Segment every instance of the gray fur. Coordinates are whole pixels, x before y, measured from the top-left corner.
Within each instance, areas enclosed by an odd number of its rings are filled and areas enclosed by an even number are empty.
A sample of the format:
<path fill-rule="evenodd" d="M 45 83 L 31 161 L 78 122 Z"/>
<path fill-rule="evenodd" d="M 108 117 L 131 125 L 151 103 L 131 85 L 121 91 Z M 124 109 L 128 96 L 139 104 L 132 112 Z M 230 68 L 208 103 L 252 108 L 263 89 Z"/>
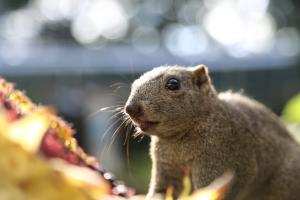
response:
<path fill-rule="evenodd" d="M 242 95 L 229 92 L 218 94 L 211 83 L 206 67 L 202 65 L 188 68 L 173 66 L 156 68 L 144 74 L 133 83 L 131 93 L 126 104 L 138 103 L 142 105 L 145 118 L 150 121 L 159 121 L 159 124 L 149 128 L 145 134 L 151 135 L 151 144 L 150 153 L 153 164 L 151 181 L 148 194 L 149 198 L 157 193 L 165 193 L 168 186 L 173 185 L 175 189 L 174 197 L 178 196 L 182 189 L 182 178 L 185 170 L 189 170 L 194 190 L 206 186 L 227 171 L 233 171 L 235 175 L 231 190 L 224 199 L 245 200 L 293 200 L 300 199 L 300 147 L 291 136 L 275 114 L 256 101 Z M 181 89 L 177 91 L 170 91 L 165 88 L 166 80 L 171 77 L 175 77 L 181 81 Z M 133 121 L 139 130 L 139 123 L 133 119 Z"/>

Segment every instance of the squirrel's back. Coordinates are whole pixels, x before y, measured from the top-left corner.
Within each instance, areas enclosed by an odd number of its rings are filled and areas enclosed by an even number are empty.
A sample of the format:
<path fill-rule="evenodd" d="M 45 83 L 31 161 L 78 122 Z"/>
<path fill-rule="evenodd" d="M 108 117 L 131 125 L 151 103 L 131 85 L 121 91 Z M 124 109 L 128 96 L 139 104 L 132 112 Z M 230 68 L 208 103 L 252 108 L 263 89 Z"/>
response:
<path fill-rule="evenodd" d="M 219 93 L 218 97 L 223 103 L 224 109 L 232 119 L 236 131 L 243 130 L 241 129 L 247 126 L 252 138 L 249 142 L 254 150 L 257 164 L 259 170 L 257 173 L 258 181 L 253 182 L 252 190 L 255 192 L 248 191 L 247 198 L 240 198 L 243 199 L 264 199 L 262 197 L 264 193 L 270 196 L 265 196 L 266 199 L 278 199 L 281 195 L 283 200 L 288 196 L 292 199 L 298 199 L 298 195 L 300 195 L 300 186 L 296 179 L 300 179 L 299 170 L 300 172 L 300 150 L 299 145 L 289 132 L 287 130 L 279 118 L 266 107 L 262 104 L 250 98 L 237 93 L 227 92 Z M 285 193 L 287 192 L 292 194 Z"/>
<path fill-rule="evenodd" d="M 238 93 L 228 92 L 223 92 L 218 95 L 219 99 L 225 103 L 225 104 L 238 112 L 244 116 L 254 132 L 258 131 L 262 133 L 267 135 L 271 132 L 277 135 L 274 137 L 278 137 L 290 139 L 293 141 L 292 137 L 285 127 L 281 120 L 272 112 L 268 108 L 262 104 L 248 97 L 242 95 Z"/>

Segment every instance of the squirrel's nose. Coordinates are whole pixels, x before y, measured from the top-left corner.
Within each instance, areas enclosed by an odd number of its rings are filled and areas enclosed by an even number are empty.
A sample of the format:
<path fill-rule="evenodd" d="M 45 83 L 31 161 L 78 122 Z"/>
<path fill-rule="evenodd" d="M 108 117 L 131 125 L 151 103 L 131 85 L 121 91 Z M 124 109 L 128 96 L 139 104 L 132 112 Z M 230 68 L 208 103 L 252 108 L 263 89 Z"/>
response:
<path fill-rule="evenodd" d="M 125 112 L 131 116 L 132 117 L 139 117 L 143 115 L 143 110 L 140 104 L 128 104 L 127 106 L 126 104 L 125 111 Z"/>

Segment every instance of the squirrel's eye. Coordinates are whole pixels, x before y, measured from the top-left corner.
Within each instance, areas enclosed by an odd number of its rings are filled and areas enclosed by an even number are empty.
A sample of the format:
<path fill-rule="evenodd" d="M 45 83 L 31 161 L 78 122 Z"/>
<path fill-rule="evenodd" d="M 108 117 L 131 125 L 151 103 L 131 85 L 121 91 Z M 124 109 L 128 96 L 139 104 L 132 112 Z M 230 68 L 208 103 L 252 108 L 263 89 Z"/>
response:
<path fill-rule="evenodd" d="M 171 90 L 179 90 L 180 88 L 180 81 L 174 78 L 170 78 L 167 82 L 165 86 L 166 89 Z"/>

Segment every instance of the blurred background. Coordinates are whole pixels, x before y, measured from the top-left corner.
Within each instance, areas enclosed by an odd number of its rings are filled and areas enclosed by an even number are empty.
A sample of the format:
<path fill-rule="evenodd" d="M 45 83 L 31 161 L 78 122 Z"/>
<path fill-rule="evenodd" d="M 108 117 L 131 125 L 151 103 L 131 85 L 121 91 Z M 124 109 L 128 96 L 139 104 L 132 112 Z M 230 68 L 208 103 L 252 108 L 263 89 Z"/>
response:
<path fill-rule="evenodd" d="M 285 120 L 294 132 L 299 131 L 300 111 L 300 96 L 296 96 L 300 89 L 300 1 L 292 0 L 124 0 L 0 0 L 0 74 L 8 80 L 16 83 L 17 88 L 24 90 L 33 101 L 43 104 L 53 105 L 66 120 L 72 123 L 77 132 L 76 136 L 80 144 L 86 151 L 100 159 L 105 169 L 116 174 L 119 179 L 125 180 L 127 184 L 136 188 L 140 192 L 146 192 L 150 173 L 150 160 L 148 154 L 149 137 L 132 139 L 125 136 L 131 133 L 130 128 L 126 128 L 118 116 L 111 112 L 98 111 L 103 107 L 124 105 L 130 90 L 130 83 L 142 73 L 160 65 L 177 65 L 191 66 L 203 63 L 209 67 L 213 81 L 219 91 L 230 89 L 240 91 L 264 103 Z"/>

